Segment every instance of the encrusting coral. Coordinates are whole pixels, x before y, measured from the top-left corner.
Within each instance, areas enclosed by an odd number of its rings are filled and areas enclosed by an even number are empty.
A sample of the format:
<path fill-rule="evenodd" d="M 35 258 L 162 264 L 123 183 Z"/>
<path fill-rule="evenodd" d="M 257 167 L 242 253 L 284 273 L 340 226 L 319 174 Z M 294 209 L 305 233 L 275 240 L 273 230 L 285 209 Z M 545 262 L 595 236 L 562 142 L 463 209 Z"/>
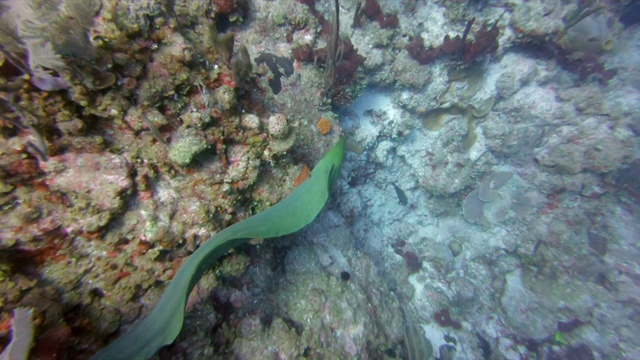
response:
<path fill-rule="evenodd" d="M 293 182 L 293 186 L 296 187 L 300 186 L 301 184 L 309 178 L 311 170 L 308 165 L 307 165 L 303 163 L 300 170 L 299 174 L 294 178 Z"/>
<path fill-rule="evenodd" d="M 320 118 L 316 123 L 316 128 L 321 135 L 325 135 L 329 133 L 331 131 L 331 127 L 332 127 L 331 123 L 328 119 L 324 118 Z"/>

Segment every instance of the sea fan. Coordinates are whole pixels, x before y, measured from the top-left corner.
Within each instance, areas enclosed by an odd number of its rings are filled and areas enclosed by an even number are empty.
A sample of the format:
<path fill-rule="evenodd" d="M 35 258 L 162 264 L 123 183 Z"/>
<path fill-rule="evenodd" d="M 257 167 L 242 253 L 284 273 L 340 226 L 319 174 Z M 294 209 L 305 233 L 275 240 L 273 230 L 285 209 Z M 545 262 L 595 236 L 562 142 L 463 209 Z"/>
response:
<path fill-rule="evenodd" d="M 62 56 L 80 58 L 86 60 L 94 54 L 94 50 L 87 36 L 89 27 L 93 24 L 93 17 L 99 9 L 100 1 L 93 0 L 0 0 L 0 41 L 3 51 L 14 54 L 19 58 L 27 56 L 30 72 L 37 77 L 43 77 L 52 70 L 61 71 L 67 68 Z"/>
<path fill-rule="evenodd" d="M 64 69 L 64 63 L 60 55 L 56 53 L 48 39 L 48 21 L 52 19 L 51 10 L 57 8 L 55 0 L 44 1 L 38 0 L 3 0 L 0 19 L 0 32 L 3 42 L 3 50 L 16 55 L 15 58 L 27 57 L 29 69 L 33 75 L 41 77 L 48 73 L 46 69 L 59 70 Z M 37 13 L 34 6 L 40 6 Z"/>
<path fill-rule="evenodd" d="M 10 343 L 0 355 L 0 360 L 10 359 L 12 360 L 27 359 L 29 351 L 33 343 L 34 328 L 32 318 L 32 310 L 25 308 L 16 308 L 14 311 L 14 316 L 11 322 L 12 334 L 12 338 Z"/>
<path fill-rule="evenodd" d="M 0 43 L 3 49 L 4 50 L 13 53 L 24 53 L 24 48 L 20 39 L 15 30 L 15 25 L 14 20 L 8 10 L 8 8 L 5 3 L 0 2 Z"/>

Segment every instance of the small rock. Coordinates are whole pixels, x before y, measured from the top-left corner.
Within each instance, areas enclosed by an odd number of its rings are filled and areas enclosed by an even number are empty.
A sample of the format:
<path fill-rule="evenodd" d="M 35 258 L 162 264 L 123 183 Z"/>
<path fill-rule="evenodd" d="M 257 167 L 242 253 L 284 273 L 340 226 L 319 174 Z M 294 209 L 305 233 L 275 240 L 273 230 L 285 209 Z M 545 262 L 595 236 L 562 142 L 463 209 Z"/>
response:
<path fill-rule="evenodd" d="M 451 241 L 448 245 L 453 257 L 457 257 L 462 251 L 462 245 L 457 241 Z"/>
<path fill-rule="evenodd" d="M 270 148 L 274 154 L 279 154 L 286 153 L 294 144 L 296 140 L 296 133 L 292 131 L 289 135 L 282 139 L 273 139 L 270 143 Z"/>
<path fill-rule="evenodd" d="M 253 114 L 243 114 L 241 118 L 241 123 L 242 127 L 252 130 L 259 130 L 260 126 L 260 122 L 259 117 Z"/>
<path fill-rule="evenodd" d="M 122 156 L 106 153 L 95 154 L 87 153 L 83 154 L 73 153 L 68 153 L 63 155 L 52 157 L 45 163 L 41 163 L 41 169 L 47 173 L 46 182 L 50 189 L 66 194 L 71 198 L 74 205 L 74 209 L 79 210 L 81 215 L 72 215 L 76 212 L 70 211 L 68 219 L 70 228 L 77 227 L 89 232 L 96 231 L 107 224 L 115 213 L 119 212 L 124 205 L 123 195 L 129 192 L 133 184 L 130 174 L 128 162 Z"/>
<path fill-rule="evenodd" d="M 77 118 L 74 118 L 69 121 L 59 122 L 56 125 L 60 131 L 66 135 L 80 135 L 84 133 L 86 129 L 86 124 L 81 120 Z"/>
<path fill-rule="evenodd" d="M 513 329 L 523 336 L 529 338 L 539 340 L 544 339 L 551 335 L 556 329 L 556 314 L 543 303 L 534 292 L 526 288 L 521 277 L 521 270 L 517 270 L 505 275 L 506 280 L 504 293 L 501 298 L 501 302 L 504 309 L 508 323 Z"/>
<path fill-rule="evenodd" d="M 227 111 L 231 109 L 235 105 L 236 101 L 235 94 L 235 90 L 231 87 L 227 85 L 223 85 L 218 88 L 214 91 L 213 96 L 220 110 Z"/>
<path fill-rule="evenodd" d="M 503 59 L 501 63 L 506 67 L 505 71 L 499 75 L 496 84 L 497 90 L 501 97 L 506 98 L 510 97 L 522 88 L 524 84 L 528 83 L 536 77 L 538 73 L 537 66 L 534 61 L 523 56 L 512 54 L 507 54 Z"/>
<path fill-rule="evenodd" d="M 208 145 L 204 137 L 192 129 L 188 129 L 183 132 L 183 136 L 176 141 L 171 143 L 169 151 L 169 156 L 170 160 L 180 165 L 185 166 L 191 162 L 195 156 L 204 151 L 208 146 Z"/>
<path fill-rule="evenodd" d="M 182 119 L 183 125 L 184 126 L 186 126 L 196 128 L 203 128 L 207 121 L 206 122 L 203 118 L 202 114 L 198 112 L 188 112 L 181 115 L 180 116 L 181 121 Z"/>

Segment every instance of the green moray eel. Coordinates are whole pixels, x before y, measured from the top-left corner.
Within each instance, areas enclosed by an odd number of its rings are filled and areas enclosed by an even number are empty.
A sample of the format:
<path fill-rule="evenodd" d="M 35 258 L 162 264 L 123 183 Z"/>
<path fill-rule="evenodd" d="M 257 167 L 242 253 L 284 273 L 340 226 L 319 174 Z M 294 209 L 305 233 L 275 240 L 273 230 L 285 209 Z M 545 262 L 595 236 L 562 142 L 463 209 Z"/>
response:
<path fill-rule="evenodd" d="M 163 294 L 156 306 L 147 317 L 94 356 L 92 360 L 146 359 L 154 355 L 160 348 L 173 342 L 181 330 L 184 320 L 186 301 L 191 291 L 204 272 L 211 268 L 216 260 L 233 248 L 253 238 L 272 238 L 296 232 L 314 220 L 326 203 L 331 186 L 338 178 L 344 157 L 344 139 L 340 139 L 338 143 L 325 155 L 312 171 L 310 178 L 293 191 L 288 197 L 266 210 L 231 226 L 219 232 L 208 240 L 184 262 Z"/>

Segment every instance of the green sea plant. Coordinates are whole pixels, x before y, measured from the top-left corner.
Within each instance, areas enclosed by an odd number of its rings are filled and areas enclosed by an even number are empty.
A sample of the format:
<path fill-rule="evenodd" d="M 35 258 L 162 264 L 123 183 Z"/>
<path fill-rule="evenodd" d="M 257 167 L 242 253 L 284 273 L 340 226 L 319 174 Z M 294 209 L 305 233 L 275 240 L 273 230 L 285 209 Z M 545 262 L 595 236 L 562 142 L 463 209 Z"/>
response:
<path fill-rule="evenodd" d="M 147 317 L 94 356 L 92 360 L 146 359 L 155 354 L 160 348 L 173 342 L 181 330 L 184 321 L 186 301 L 191 291 L 206 270 L 211 268 L 216 260 L 233 248 L 253 238 L 273 238 L 296 232 L 314 220 L 324 206 L 329 196 L 330 189 L 337 179 L 343 162 L 345 140 L 341 139 L 320 161 L 311 172 L 310 178 L 293 191 L 289 196 L 270 208 L 231 226 L 219 232 L 208 240 L 184 262 L 152 311 Z"/>
<path fill-rule="evenodd" d="M 561 346 L 568 346 L 569 344 L 569 343 L 565 338 L 562 332 L 558 331 L 556 332 L 555 332 L 553 337 L 555 343 Z"/>

